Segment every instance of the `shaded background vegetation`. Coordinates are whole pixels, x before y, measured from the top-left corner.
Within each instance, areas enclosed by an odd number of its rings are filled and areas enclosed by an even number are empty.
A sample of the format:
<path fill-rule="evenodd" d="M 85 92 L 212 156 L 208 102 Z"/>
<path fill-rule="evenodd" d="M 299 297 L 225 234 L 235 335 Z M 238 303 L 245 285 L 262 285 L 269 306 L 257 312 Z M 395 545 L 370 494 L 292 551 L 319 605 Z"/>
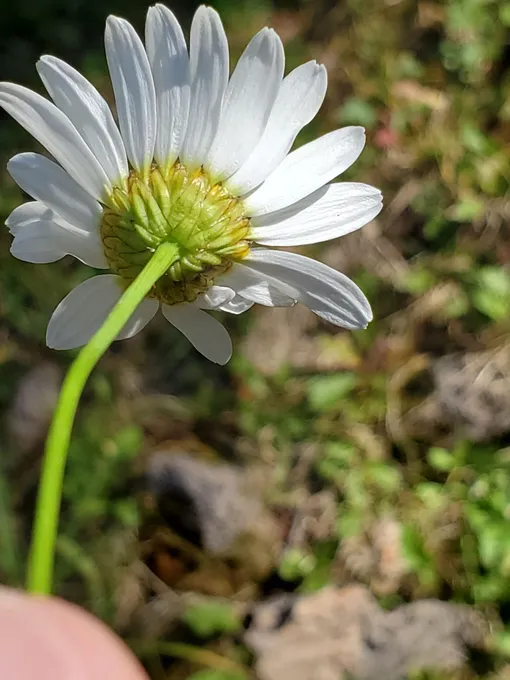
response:
<path fill-rule="evenodd" d="M 281 0 L 220 0 L 212 3 L 222 13 L 235 59 L 254 32 L 267 23 L 279 32 L 286 46 L 287 70 L 311 58 L 327 65 L 330 85 L 319 117 L 301 133 L 299 144 L 346 123 L 367 127 L 368 147 L 346 177 L 380 187 L 387 206 L 380 217 L 358 233 L 307 251 L 355 278 L 373 304 L 375 320 L 364 332 L 346 333 L 302 310 L 254 310 L 238 319 L 224 319 L 234 337 L 235 357 L 225 369 L 206 363 L 165 321 L 154 321 L 141 336 L 112 347 L 88 385 L 77 422 L 66 483 L 57 573 L 59 593 L 84 605 L 129 637 L 143 638 L 152 621 L 150 608 L 135 635 L 131 620 L 154 596 L 153 576 L 164 591 L 206 596 L 179 614 L 179 625 L 147 648 L 135 640 L 154 678 L 189 676 L 197 662 L 220 673 L 233 670 L 202 654 L 206 649 L 236 661 L 235 673 L 250 662 L 239 640 L 239 611 L 228 607 L 281 591 L 309 592 L 328 584 L 364 583 L 388 607 L 429 596 L 476 606 L 490 624 L 485 660 L 462 671 L 462 678 L 508 677 L 510 648 L 510 204 L 508 199 L 510 111 L 509 0 Z M 15 586 L 21 583 L 44 432 L 61 376 L 74 354 L 50 352 L 44 345 L 45 326 L 55 305 L 74 285 L 94 273 L 69 258 L 52 265 L 29 265 L 11 258 L 6 228 L 0 234 L 0 311 L 1 519 L 0 580 Z M 41 53 L 56 54 L 82 71 L 111 99 L 102 43 L 105 16 L 111 12 L 126 17 L 142 32 L 146 1 L 26 0 L 3 4 L 0 14 L 0 77 L 42 90 L 34 66 Z M 154 469 L 154 451 L 247 469 L 252 484 L 262 490 L 272 529 L 238 544 L 230 555 L 211 558 L 202 542 L 186 531 L 186 508 L 164 510 L 165 489 L 146 483 Z M 0 125 L 0 168 L 17 152 L 36 147 L 28 135 L 4 115 Z M 5 171 L 0 169 L 0 209 L 3 219 L 23 198 Z M 171 6 L 186 28 L 197 3 L 180 0 Z M 183 642 L 191 647 L 169 649 L 167 640 Z"/>

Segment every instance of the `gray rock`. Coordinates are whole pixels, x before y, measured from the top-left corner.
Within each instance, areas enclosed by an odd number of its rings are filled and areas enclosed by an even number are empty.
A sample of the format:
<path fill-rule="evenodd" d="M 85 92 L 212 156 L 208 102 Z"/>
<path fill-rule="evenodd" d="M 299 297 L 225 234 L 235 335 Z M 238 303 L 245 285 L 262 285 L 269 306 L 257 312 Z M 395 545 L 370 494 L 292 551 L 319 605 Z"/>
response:
<path fill-rule="evenodd" d="M 246 644 L 254 651 L 256 658 L 256 672 L 260 680 L 378 680 L 403 680 L 409 672 L 420 669 L 440 669 L 448 671 L 462 667 L 467 647 L 481 645 L 483 640 L 483 626 L 477 614 L 468 607 L 431 600 L 420 601 L 400 607 L 389 613 L 383 611 L 368 590 L 361 586 L 350 586 L 340 589 L 329 587 L 311 595 L 298 597 L 286 596 L 255 606 L 253 621 L 245 636 Z"/>

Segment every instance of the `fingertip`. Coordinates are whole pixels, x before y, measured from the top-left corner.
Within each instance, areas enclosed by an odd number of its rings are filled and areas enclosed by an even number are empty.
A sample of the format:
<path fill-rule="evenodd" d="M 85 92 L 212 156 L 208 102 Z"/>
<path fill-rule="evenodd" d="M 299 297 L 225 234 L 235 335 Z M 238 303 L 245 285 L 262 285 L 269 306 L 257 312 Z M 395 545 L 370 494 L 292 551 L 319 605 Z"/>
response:
<path fill-rule="evenodd" d="M 100 678 L 121 678 L 125 680 L 147 680 L 147 676 L 137 659 L 123 642 L 104 624 L 77 606 L 53 597 L 45 598 L 32 596 L 0 586 L 0 678 L 15 678 L 19 680 L 55 680 L 61 678 L 80 677 L 80 680 L 96 680 Z"/>

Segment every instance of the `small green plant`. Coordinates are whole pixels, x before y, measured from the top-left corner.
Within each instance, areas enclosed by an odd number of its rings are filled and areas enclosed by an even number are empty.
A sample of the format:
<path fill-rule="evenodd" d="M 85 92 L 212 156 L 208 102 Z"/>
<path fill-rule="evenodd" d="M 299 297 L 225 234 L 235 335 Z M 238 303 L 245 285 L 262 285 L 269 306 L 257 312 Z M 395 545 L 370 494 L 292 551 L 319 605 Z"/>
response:
<path fill-rule="evenodd" d="M 198 636 L 202 638 L 208 638 L 223 634 L 227 635 L 237 633 L 241 627 L 241 622 L 232 605 L 220 602 L 203 602 L 190 605 L 186 608 L 182 618 L 184 623 Z"/>

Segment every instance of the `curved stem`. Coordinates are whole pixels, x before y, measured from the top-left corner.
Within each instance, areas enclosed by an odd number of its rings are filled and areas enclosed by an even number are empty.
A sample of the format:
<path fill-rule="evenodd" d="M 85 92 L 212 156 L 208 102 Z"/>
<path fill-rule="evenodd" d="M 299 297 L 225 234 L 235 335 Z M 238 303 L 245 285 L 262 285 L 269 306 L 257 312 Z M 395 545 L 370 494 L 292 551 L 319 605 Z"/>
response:
<path fill-rule="evenodd" d="M 86 381 L 96 364 L 115 339 L 139 304 L 143 300 L 154 284 L 178 258 L 178 245 L 163 242 L 158 248 L 148 263 L 124 293 L 110 313 L 103 325 L 80 352 L 72 364 L 63 382 L 46 443 L 36 507 L 34 525 L 27 572 L 27 590 L 34 593 L 49 594 L 52 588 L 54 557 L 64 473 L 72 428 L 77 406 Z"/>

